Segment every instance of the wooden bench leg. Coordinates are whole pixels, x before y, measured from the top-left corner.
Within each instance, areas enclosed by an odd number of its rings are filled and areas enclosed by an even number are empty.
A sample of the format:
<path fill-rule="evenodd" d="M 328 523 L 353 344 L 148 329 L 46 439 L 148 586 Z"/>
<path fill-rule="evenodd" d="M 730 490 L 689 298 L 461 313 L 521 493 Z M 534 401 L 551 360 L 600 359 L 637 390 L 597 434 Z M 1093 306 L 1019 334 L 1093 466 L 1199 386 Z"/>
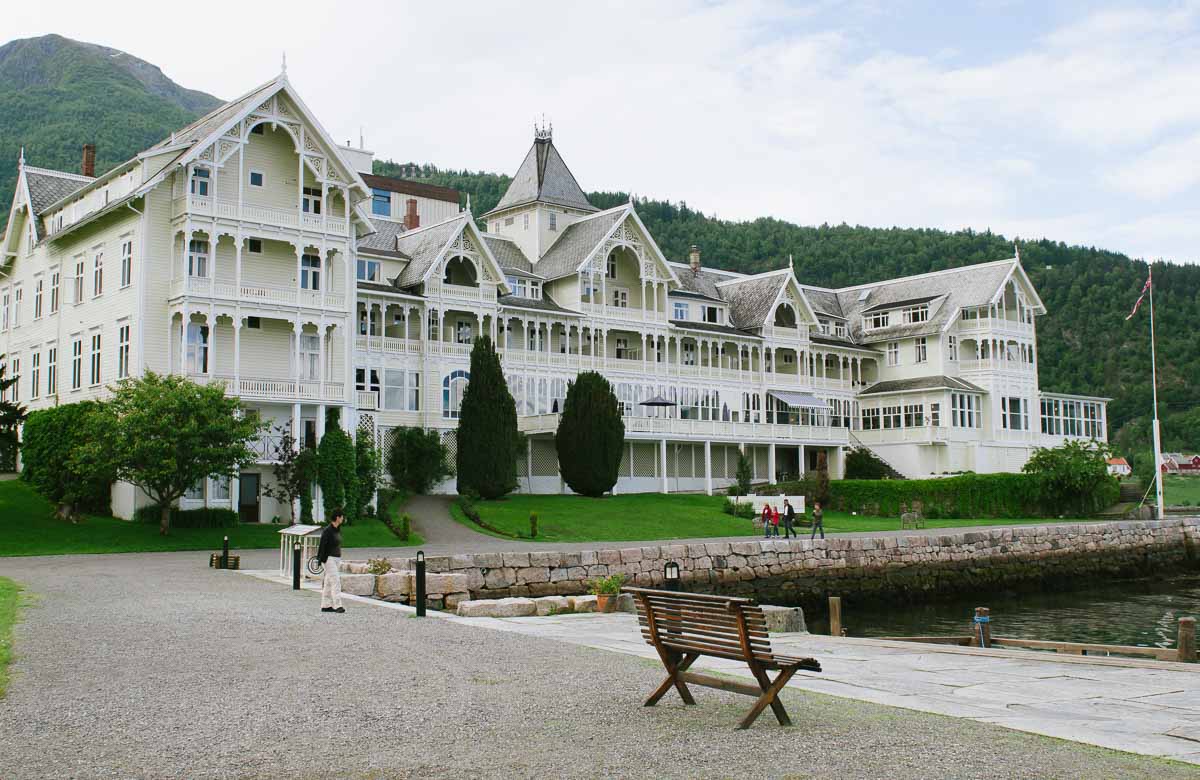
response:
<path fill-rule="evenodd" d="M 689 654 L 678 660 L 678 655 L 659 653 L 668 674 L 666 678 L 644 703 L 646 707 L 654 706 L 673 685 L 677 689 L 685 705 L 695 705 L 696 703 L 685 683 L 678 678 L 678 674 L 687 670 L 699 656 L 695 654 Z"/>
<path fill-rule="evenodd" d="M 778 699 L 778 694 L 794 674 L 797 668 L 793 667 L 781 670 L 773 684 L 764 670 L 755 666 L 750 666 L 763 692 L 750 711 L 739 724 L 738 729 L 748 729 L 765 708 L 770 705 L 780 725 L 785 726 L 792 725 L 789 717 L 782 703 Z"/>

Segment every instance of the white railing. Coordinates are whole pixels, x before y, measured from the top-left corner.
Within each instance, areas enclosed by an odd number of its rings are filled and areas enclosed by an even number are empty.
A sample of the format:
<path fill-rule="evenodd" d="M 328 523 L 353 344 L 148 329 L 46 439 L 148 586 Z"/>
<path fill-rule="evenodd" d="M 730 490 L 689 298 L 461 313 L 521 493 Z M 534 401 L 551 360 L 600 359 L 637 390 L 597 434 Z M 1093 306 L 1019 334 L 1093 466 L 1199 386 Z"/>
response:
<path fill-rule="evenodd" d="M 695 420 L 667 418 L 624 417 L 625 434 L 636 434 L 731 440 L 756 439 L 779 441 L 847 443 L 849 437 L 847 428 L 828 426 L 816 426 Z M 557 430 L 558 413 L 518 417 L 519 430 L 528 433 Z"/>
<path fill-rule="evenodd" d="M 331 382 L 304 381 L 298 382 L 286 380 L 245 377 L 236 379 L 232 376 L 214 374 L 211 379 L 215 383 L 224 384 L 226 395 L 236 397 L 257 399 L 280 400 L 342 401 L 345 395 L 343 384 Z M 189 377 L 198 382 L 205 382 L 209 380 L 209 375 L 189 372 Z"/>
<path fill-rule="evenodd" d="M 1034 331 L 1034 325 L 1014 319 L 987 317 L 975 319 L 959 319 L 958 328 L 959 332 L 972 332 L 984 330 L 1004 330 L 1028 333 Z"/>
<path fill-rule="evenodd" d="M 359 409 L 368 410 L 375 410 L 379 409 L 379 391 L 356 391 L 356 404 Z"/>
<path fill-rule="evenodd" d="M 439 282 L 427 282 L 424 289 L 426 297 L 471 301 L 479 301 L 487 303 L 494 303 L 497 298 L 495 286 L 481 285 L 473 287 L 450 284 Z"/>
<path fill-rule="evenodd" d="M 278 434 L 263 434 L 248 445 L 257 457 L 258 461 L 275 461 L 277 450 L 281 443 L 282 437 Z"/>
<path fill-rule="evenodd" d="M 347 233 L 347 223 L 344 217 L 329 215 L 316 215 L 302 212 L 299 208 L 285 209 L 261 205 L 243 203 L 239 209 L 238 202 L 190 195 L 185 198 L 176 198 L 173 202 L 173 216 L 178 217 L 185 213 L 252 222 L 267 225 L 295 228 L 343 236 Z"/>
<path fill-rule="evenodd" d="M 865 444 L 912 443 L 944 443 L 951 439 L 949 426 L 934 426 L 928 425 L 902 428 L 859 430 L 855 431 L 855 436 Z"/>
<path fill-rule="evenodd" d="M 1032 363 L 1016 360 L 983 359 L 977 360 L 959 360 L 959 368 L 961 372 L 998 370 L 1003 371 L 1014 371 L 1031 372 L 1035 369 Z"/>
<path fill-rule="evenodd" d="M 301 306 L 308 308 L 341 309 L 345 307 L 346 299 L 344 294 L 329 292 L 324 293 L 276 286 L 238 284 L 227 281 L 216 281 L 207 277 L 188 277 L 187 279 L 173 281 L 171 287 L 171 297 L 176 298 L 185 294 L 227 300 L 239 300 L 249 303 Z"/>

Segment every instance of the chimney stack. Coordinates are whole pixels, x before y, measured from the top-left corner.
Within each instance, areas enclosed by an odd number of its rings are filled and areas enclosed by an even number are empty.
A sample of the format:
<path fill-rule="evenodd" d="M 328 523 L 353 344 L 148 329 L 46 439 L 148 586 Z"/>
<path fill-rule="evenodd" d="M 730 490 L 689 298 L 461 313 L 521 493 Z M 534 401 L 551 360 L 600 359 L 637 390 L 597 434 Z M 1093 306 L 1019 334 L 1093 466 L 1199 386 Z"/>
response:
<path fill-rule="evenodd" d="M 688 253 L 689 264 L 693 272 L 699 272 L 701 267 L 700 250 L 697 245 L 691 245 Z"/>
<path fill-rule="evenodd" d="M 417 199 L 411 198 L 406 201 L 406 211 L 403 222 L 406 230 L 412 230 L 420 227 L 420 220 L 417 208 Z"/>
<path fill-rule="evenodd" d="M 95 144 L 83 144 L 82 151 L 81 174 L 90 178 L 95 176 Z"/>

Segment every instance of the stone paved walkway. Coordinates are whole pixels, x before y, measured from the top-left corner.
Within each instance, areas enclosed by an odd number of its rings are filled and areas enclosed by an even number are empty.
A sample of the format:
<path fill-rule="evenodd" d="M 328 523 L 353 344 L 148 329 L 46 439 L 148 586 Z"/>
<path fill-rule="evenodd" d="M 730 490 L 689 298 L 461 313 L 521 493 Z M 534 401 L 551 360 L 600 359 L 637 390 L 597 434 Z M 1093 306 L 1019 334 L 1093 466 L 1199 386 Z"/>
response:
<path fill-rule="evenodd" d="M 782 654 L 815 657 L 822 663 L 823 673 L 797 673 L 788 687 L 868 702 L 945 715 L 1108 748 L 1200 764 L 1200 666 L 1136 659 L 1063 656 L 1023 650 L 966 648 L 794 633 L 772 635 L 772 646 Z M 591 614 L 517 618 L 464 618 L 430 611 L 431 616 L 467 625 L 546 639 L 658 661 L 654 650 L 642 640 L 633 614 Z M 693 667 L 752 680 L 746 665 L 722 659 L 700 658 Z M 411 614 L 411 608 L 361 597 L 347 597 L 365 604 Z M 246 572 L 252 576 L 283 583 L 273 572 Z"/>

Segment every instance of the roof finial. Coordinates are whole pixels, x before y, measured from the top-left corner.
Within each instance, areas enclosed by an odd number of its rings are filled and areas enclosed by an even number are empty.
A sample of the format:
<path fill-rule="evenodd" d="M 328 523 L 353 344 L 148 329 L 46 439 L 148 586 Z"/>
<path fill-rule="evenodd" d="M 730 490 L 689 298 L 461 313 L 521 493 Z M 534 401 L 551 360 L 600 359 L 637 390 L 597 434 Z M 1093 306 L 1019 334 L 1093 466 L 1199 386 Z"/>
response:
<path fill-rule="evenodd" d="M 543 113 L 540 124 L 535 118 L 534 129 L 535 140 L 541 140 L 552 141 L 552 123 L 548 124 Z"/>
<path fill-rule="evenodd" d="M 1014 241 L 1014 255 L 1017 262 L 1020 262 L 1020 256 L 1019 249 L 1018 245 L 1016 241 Z"/>
<path fill-rule="evenodd" d="M 23 167 L 25 162 L 24 153 L 24 146 L 21 146 L 20 150 L 19 163 L 19 167 Z"/>
<path fill-rule="evenodd" d="M 471 197 L 469 191 L 466 195 L 466 210 L 469 214 L 471 211 Z"/>
<path fill-rule="evenodd" d="M 281 75 L 286 76 L 287 71 L 287 67 L 286 50 L 282 51 L 281 68 Z"/>

